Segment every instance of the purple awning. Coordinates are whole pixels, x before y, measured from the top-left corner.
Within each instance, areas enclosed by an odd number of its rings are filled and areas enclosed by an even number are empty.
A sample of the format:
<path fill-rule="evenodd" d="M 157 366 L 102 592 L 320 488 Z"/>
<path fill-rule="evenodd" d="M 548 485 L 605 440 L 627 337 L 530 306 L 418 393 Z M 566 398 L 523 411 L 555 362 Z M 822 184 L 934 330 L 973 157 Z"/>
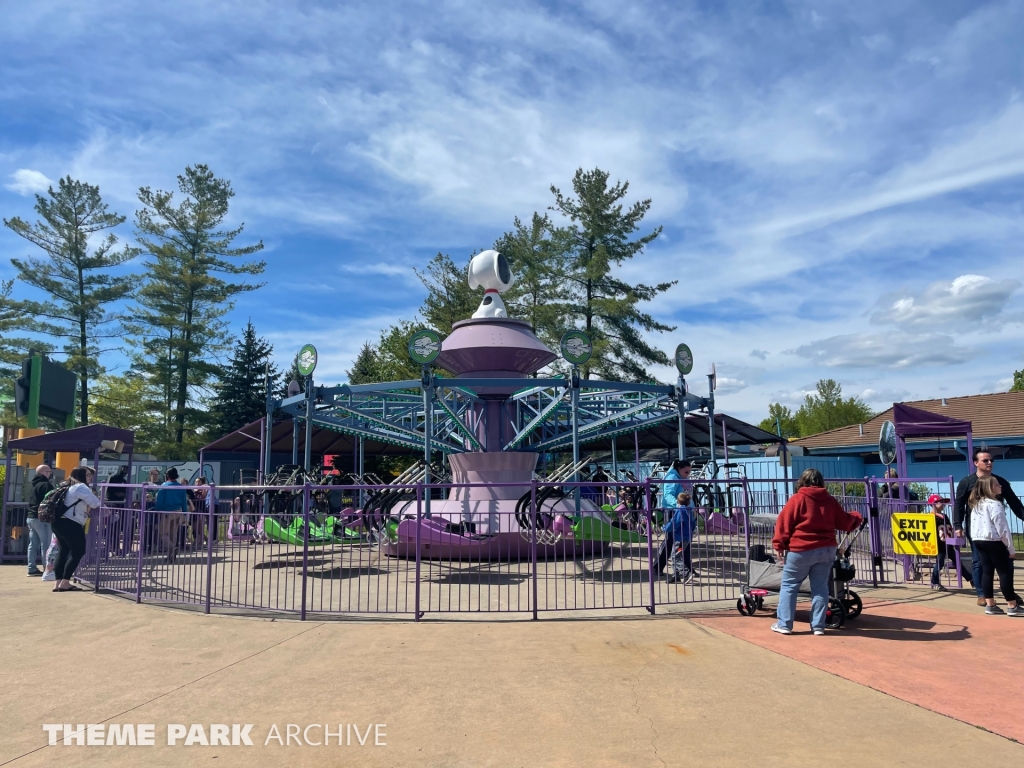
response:
<path fill-rule="evenodd" d="M 134 431 L 99 424 L 93 424 L 78 428 L 28 437 L 10 440 L 8 444 L 10 449 L 32 453 L 44 451 L 65 452 L 74 452 L 92 454 L 100 445 L 101 441 L 119 440 L 123 442 L 125 451 L 129 453 L 133 452 L 134 438 Z"/>
<path fill-rule="evenodd" d="M 943 436 L 954 437 L 964 436 L 970 434 L 973 422 L 962 420 L 954 419 L 900 403 L 895 403 L 893 407 L 895 432 L 900 438 L 927 437 L 939 437 Z"/>

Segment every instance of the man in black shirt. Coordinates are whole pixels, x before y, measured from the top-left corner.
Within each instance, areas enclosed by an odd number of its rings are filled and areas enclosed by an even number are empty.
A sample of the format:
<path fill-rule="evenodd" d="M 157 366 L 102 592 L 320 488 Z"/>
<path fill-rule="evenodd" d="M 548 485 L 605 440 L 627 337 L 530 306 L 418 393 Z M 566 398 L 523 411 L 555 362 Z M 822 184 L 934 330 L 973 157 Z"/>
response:
<path fill-rule="evenodd" d="M 960 481 L 957 487 L 953 515 L 953 524 L 958 537 L 967 533 L 972 548 L 972 572 L 974 585 L 978 598 L 978 605 L 984 605 L 981 583 L 981 564 L 969 535 L 970 528 L 969 523 L 970 510 L 967 505 L 968 499 L 979 477 L 994 477 L 1002 489 L 1002 494 L 997 499 L 1007 504 L 1016 517 L 1024 521 L 1024 506 L 1013 490 L 1010 482 L 993 473 L 993 457 L 987 449 L 978 448 L 973 451 L 973 460 L 976 471 Z"/>

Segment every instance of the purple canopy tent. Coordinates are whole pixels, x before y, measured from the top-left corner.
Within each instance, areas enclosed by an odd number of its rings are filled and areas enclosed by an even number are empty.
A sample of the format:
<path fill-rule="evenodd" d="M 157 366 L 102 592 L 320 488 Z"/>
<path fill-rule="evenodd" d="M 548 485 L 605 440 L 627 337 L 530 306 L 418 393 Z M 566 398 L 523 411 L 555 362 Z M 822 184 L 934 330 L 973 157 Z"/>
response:
<path fill-rule="evenodd" d="M 121 441 L 129 455 L 128 462 L 130 476 L 134 444 L 134 432 L 101 424 L 94 424 L 73 429 L 16 439 L 8 441 L 5 478 L 2 500 L 0 504 L 0 563 L 4 560 L 7 526 L 7 507 L 13 488 L 11 484 L 11 468 L 14 451 L 34 453 L 45 452 L 65 452 L 85 454 L 92 454 L 94 458 L 94 471 L 98 474 L 100 446 L 103 441 Z"/>
<path fill-rule="evenodd" d="M 895 402 L 893 409 L 893 419 L 897 440 L 897 470 L 900 478 L 905 478 L 907 469 L 906 439 L 928 437 L 966 437 L 969 471 L 973 473 L 973 459 L 972 422 L 955 419 Z"/>

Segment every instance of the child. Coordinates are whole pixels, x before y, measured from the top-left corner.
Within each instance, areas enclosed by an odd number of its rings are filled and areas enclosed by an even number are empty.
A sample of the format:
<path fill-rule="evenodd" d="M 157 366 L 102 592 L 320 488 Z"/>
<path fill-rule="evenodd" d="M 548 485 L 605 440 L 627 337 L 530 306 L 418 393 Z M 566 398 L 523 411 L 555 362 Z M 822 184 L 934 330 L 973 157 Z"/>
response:
<path fill-rule="evenodd" d="M 949 499 L 942 497 L 938 494 L 931 494 L 927 500 L 936 519 L 936 528 L 938 536 L 938 554 L 931 578 L 931 589 L 939 591 L 947 591 L 940 581 L 940 574 L 946 560 L 956 562 L 955 548 L 953 545 L 946 544 L 944 540 L 953 536 L 953 530 L 949 519 L 944 511 Z M 973 586 L 973 581 L 971 572 L 961 560 L 961 574 L 964 579 Z"/>
<path fill-rule="evenodd" d="M 663 528 L 673 540 L 672 559 L 672 574 L 667 577 L 668 583 L 689 583 L 692 579 L 691 543 L 694 525 L 694 512 L 690 504 L 691 498 L 689 493 L 682 492 L 677 495 L 677 506 L 673 515 Z"/>

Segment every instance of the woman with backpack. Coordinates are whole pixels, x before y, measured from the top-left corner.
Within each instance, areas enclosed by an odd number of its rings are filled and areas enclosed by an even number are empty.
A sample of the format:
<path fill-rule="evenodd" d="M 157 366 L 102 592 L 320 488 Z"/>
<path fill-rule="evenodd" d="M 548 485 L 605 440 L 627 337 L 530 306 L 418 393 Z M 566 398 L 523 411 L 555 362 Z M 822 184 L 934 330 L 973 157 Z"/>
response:
<path fill-rule="evenodd" d="M 71 472 L 63 498 L 52 500 L 60 503 L 54 513 L 52 528 L 59 545 L 55 572 L 57 583 L 52 592 L 81 591 L 78 587 L 72 585 L 70 581 L 86 550 L 86 538 L 84 527 L 89 515 L 89 511 L 100 507 L 100 501 L 86 484 L 88 474 L 86 467 L 75 467 Z"/>

